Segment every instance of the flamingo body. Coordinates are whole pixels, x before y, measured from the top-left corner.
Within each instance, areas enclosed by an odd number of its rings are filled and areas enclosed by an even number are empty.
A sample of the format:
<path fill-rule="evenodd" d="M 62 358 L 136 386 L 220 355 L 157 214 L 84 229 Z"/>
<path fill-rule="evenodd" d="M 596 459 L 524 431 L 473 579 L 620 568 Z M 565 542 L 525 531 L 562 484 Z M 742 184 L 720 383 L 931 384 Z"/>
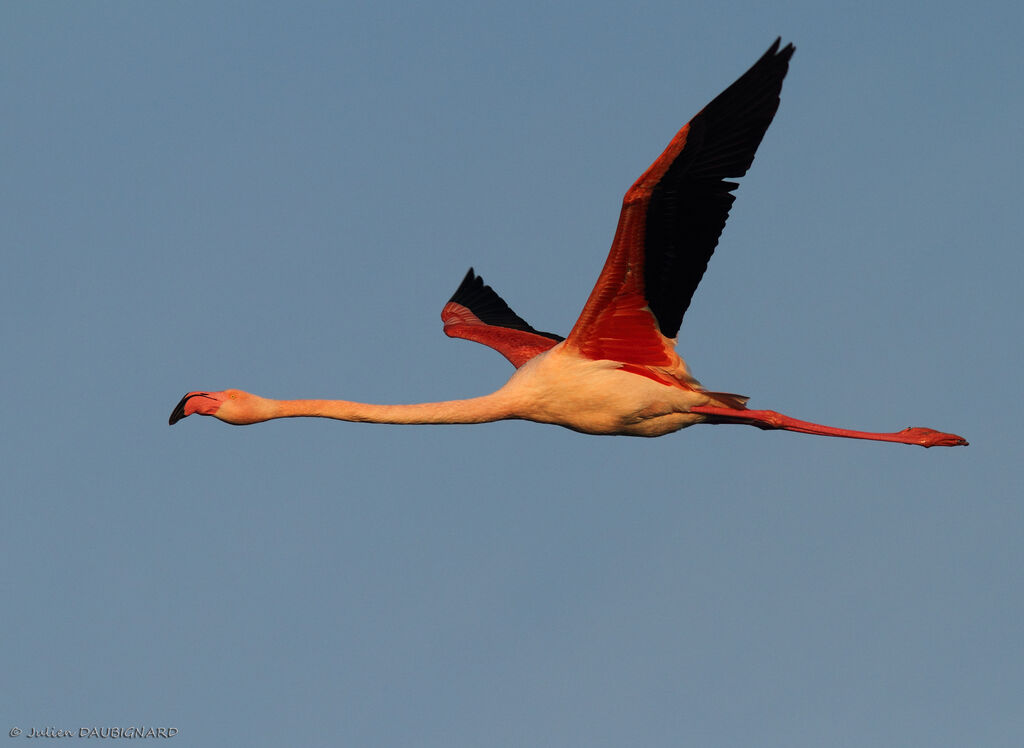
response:
<path fill-rule="evenodd" d="M 471 268 L 441 313 L 445 334 L 492 346 L 518 369 L 504 387 L 489 395 L 464 400 L 404 405 L 379 405 L 340 400 L 273 400 L 237 390 L 187 392 L 168 419 L 171 425 L 191 414 L 211 415 L 230 424 L 241 425 L 288 417 L 323 417 L 348 421 L 401 424 L 480 423 L 508 419 L 522 419 L 560 425 L 584 434 L 658 437 L 698 423 L 741 424 L 813 434 L 933 446 L 967 445 L 962 437 L 921 427 L 888 433 L 861 432 L 814 424 L 769 411 L 747 409 L 745 396 L 704 390 L 675 351 L 675 337 L 721 234 L 735 198 L 736 178 L 744 176 L 778 107 L 781 88 L 795 47 L 776 41 L 750 69 L 681 128 L 664 151 L 626 193 L 609 256 L 569 337 L 536 330 L 521 318 Z"/>
<path fill-rule="evenodd" d="M 659 436 L 676 431 L 704 420 L 706 416 L 690 411 L 693 406 L 715 404 L 720 405 L 698 387 L 686 386 L 675 381 L 637 375 L 609 359 L 592 359 L 577 355 L 562 342 L 531 359 L 520 368 L 497 394 L 508 399 L 511 406 L 511 417 L 564 426 L 579 432 L 597 435 Z"/>

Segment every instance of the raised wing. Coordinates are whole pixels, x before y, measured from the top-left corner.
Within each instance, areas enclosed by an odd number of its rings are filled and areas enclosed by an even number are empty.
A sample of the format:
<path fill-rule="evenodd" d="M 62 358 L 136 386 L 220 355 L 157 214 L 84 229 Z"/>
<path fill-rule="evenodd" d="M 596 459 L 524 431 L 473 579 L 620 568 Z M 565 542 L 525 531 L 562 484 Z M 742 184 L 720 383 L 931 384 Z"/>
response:
<path fill-rule="evenodd" d="M 445 333 L 450 337 L 458 337 L 482 343 L 500 352 L 517 368 L 538 354 L 549 349 L 565 338 L 556 334 L 538 331 L 513 312 L 509 306 L 470 268 L 462 282 L 441 313 Z"/>
<path fill-rule="evenodd" d="M 792 43 L 781 49 L 778 38 L 761 59 L 678 132 L 666 149 L 626 193 L 611 250 L 597 282 L 565 345 L 592 359 L 610 359 L 643 366 L 671 366 L 679 360 L 674 351 L 674 338 L 724 227 L 738 184 L 725 179 L 744 176 L 778 107 L 781 88 L 794 48 Z"/>

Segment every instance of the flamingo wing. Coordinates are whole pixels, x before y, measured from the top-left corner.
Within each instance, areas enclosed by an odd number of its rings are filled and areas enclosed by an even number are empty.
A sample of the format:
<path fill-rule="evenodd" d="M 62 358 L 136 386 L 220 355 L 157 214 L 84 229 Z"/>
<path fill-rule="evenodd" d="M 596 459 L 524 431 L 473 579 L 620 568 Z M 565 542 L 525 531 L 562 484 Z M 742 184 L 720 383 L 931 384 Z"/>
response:
<path fill-rule="evenodd" d="M 505 301 L 470 268 L 459 287 L 441 312 L 445 334 L 482 343 L 500 352 L 517 368 L 535 356 L 549 349 L 565 338 L 556 334 L 538 331 L 528 324 L 511 309 Z"/>
<path fill-rule="evenodd" d="M 777 109 L 782 85 L 794 47 L 790 44 L 781 49 L 779 38 L 749 70 L 682 127 L 665 150 L 626 193 L 611 250 L 597 282 L 565 345 L 590 359 L 609 359 L 640 367 L 670 367 L 679 361 L 674 349 L 677 331 L 723 230 L 738 184 L 726 179 L 744 176 Z"/>

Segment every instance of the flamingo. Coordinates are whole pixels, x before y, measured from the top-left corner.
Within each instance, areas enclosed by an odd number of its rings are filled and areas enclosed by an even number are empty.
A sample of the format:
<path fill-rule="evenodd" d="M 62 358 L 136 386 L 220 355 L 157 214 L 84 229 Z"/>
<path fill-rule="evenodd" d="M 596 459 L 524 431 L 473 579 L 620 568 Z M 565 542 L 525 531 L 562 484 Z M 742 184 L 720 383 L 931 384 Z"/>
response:
<path fill-rule="evenodd" d="M 474 424 L 514 418 L 559 425 L 585 434 L 657 437 L 697 424 L 737 424 L 826 436 L 915 444 L 926 447 L 968 445 L 961 436 L 918 427 L 890 433 L 861 432 L 801 421 L 773 411 L 747 409 L 747 397 L 704 389 L 675 351 L 676 336 L 692 296 L 715 249 L 734 200 L 735 179 L 744 176 L 778 108 L 783 80 L 795 48 L 777 38 L 764 55 L 744 74 L 679 130 L 665 150 L 626 192 L 610 253 L 580 316 L 567 337 L 536 330 L 517 315 L 471 268 L 441 313 L 445 334 L 486 344 L 506 357 L 517 370 L 506 384 L 491 394 L 470 399 L 403 405 L 381 405 L 338 400 L 273 400 L 238 390 L 187 392 L 168 418 L 171 425 L 192 414 L 208 415 L 230 424 L 242 425 L 289 417 L 321 417 L 346 421 L 397 424 Z"/>

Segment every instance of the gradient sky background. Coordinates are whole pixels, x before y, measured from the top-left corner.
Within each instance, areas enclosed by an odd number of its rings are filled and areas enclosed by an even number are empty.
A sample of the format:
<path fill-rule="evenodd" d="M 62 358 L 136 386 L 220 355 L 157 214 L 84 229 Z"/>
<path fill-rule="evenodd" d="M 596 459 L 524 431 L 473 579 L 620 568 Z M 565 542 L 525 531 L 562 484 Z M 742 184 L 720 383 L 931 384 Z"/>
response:
<path fill-rule="evenodd" d="M 1022 88 L 1024 12 L 1019 3 L 476 2 L 372 3 L 2 3 L 0 10 L 3 453 L 0 703 L 1 728 L 175 726 L 177 746 L 1019 746 L 1024 743 L 1024 503 L 1021 490 Z M 680 334 L 679 349 L 703 383 L 803 419 L 872 431 L 926 425 L 966 435 L 969 449 L 931 449 L 707 426 L 653 440 L 590 437 L 524 422 L 468 427 L 392 427 L 295 420 L 238 429 L 196 417 L 169 429 L 166 417 L 186 390 L 238 387 L 269 396 L 408 402 L 475 396 L 499 388 L 513 369 L 491 349 L 443 337 L 438 313 L 470 264 L 531 324 L 567 333 L 605 260 L 623 193 L 683 123 L 756 60 L 778 34 L 797 47 L 780 106 Z"/>

